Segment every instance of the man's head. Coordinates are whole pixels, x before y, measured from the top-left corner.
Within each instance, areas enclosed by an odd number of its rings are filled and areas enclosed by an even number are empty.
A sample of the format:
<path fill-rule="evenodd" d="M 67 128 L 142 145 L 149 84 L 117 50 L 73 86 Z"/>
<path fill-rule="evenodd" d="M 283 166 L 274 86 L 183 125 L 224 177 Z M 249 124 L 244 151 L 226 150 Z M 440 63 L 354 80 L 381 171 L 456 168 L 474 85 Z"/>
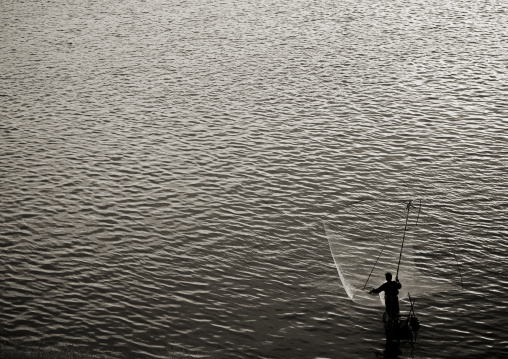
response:
<path fill-rule="evenodd" d="M 388 271 L 385 275 L 387 281 L 391 281 L 392 279 L 392 274 L 389 272 Z"/>

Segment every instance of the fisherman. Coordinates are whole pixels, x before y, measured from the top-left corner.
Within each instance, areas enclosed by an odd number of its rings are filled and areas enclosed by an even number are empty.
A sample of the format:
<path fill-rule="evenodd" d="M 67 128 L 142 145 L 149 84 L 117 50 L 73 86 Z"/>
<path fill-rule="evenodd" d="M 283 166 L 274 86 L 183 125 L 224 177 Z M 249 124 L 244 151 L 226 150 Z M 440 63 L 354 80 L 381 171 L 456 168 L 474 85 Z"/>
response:
<path fill-rule="evenodd" d="M 398 277 L 396 277 L 395 281 L 392 281 L 392 274 L 388 271 L 385 276 L 387 281 L 386 283 L 382 284 L 379 288 L 370 290 L 369 294 L 385 292 L 385 301 L 386 313 L 393 319 L 399 315 L 398 290 L 402 287 L 399 281 Z"/>

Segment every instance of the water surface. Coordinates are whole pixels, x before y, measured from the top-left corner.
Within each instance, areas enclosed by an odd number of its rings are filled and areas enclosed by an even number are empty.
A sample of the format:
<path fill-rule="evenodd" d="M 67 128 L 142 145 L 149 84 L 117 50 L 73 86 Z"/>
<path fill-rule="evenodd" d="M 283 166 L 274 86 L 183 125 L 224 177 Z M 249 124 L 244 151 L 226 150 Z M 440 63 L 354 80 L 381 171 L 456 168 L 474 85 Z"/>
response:
<path fill-rule="evenodd" d="M 507 194 L 506 190 L 508 122 L 507 98 L 508 8 L 502 1 L 299 1 L 162 1 L 3 1 L 0 7 L 0 80 L 1 296 L 1 339 L 26 341 L 71 342 L 116 351 L 129 358 L 159 355 L 167 343 L 223 358 L 373 358 L 385 348 L 380 309 L 365 308 L 350 302 L 338 279 L 322 224 L 352 200 L 362 198 L 392 200 L 421 198 L 428 217 L 448 237 L 461 264 L 465 291 L 417 299 L 417 309 L 423 326 L 415 346 L 401 345 L 401 358 L 501 358 L 506 350 Z M 440 266 L 439 235 L 417 247 L 420 256 Z M 387 220 L 378 227 L 394 225 Z"/>

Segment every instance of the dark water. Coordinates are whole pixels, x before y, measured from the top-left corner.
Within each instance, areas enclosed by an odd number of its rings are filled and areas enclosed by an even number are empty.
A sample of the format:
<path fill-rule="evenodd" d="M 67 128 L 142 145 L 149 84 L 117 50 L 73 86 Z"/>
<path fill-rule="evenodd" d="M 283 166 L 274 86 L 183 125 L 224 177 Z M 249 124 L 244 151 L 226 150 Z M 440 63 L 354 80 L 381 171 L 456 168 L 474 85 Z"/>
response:
<path fill-rule="evenodd" d="M 373 358 L 385 348 L 380 310 L 358 306 L 348 300 L 337 275 L 321 222 L 354 198 L 422 199 L 426 212 L 440 220 L 440 229 L 448 234 L 461 265 L 465 290 L 418 299 L 417 309 L 423 326 L 415 346 L 401 345 L 401 358 L 502 358 L 507 348 L 507 168 L 508 110 L 507 105 L 508 5 L 501 1 L 226 1 L 3 1 L 0 5 L 0 151 L 1 339 L 23 341 L 70 342 L 123 352 L 125 357 L 157 356 L 167 343 L 222 358 Z M 422 258 L 440 259 L 430 244 L 419 248 Z"/>

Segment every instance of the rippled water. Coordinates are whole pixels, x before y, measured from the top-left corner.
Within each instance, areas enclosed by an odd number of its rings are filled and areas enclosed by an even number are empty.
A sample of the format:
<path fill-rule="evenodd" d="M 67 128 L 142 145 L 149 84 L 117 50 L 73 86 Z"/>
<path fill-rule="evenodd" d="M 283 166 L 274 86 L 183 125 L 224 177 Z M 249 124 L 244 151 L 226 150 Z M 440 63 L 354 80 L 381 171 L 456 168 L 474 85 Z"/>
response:
<path fill-rule="evenodd" d="M 349 301 L 339 282 L 321 221 L 330 220 L 349 201 L 360 198 L 406 199 L 422 197 L 423 207 L 448 236 L 461 265 L 465 291 L 418 299 L 416 309 L 423 326 L 414 347 L 403 343 L 400 358 L 502 358 L 507 348 L 507 291 L 507 121 L 508 7 L 504 1 L 477 0 L 313 1 L 227 0 L 23 1 L 3 0 L 0 5 L 0 130 L 1 290 L 0 337 L 5 340 L 71 342 L 125 353 L 124 357 L 157 356 L 167 343 L 223 358 L 373 358 L 385 348 L 380 308 L 363 308 Z M 438 247 L 431 243 L 416 248 L 422 257 L 439 262 Z"/>

